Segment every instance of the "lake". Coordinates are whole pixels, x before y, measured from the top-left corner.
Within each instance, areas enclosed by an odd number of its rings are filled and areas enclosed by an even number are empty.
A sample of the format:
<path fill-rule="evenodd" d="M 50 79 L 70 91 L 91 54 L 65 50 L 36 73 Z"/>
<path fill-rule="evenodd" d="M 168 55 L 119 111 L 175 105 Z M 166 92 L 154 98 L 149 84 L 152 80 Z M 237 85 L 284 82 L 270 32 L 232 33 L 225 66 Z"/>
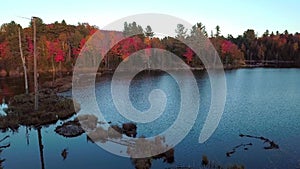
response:
<path fill-rule="evenodd" d="M 225 167 L 235 164 L 241 164 L 248 168 L 300 168 L 300 92 L 299 88 L 300 80 L 300 69 L 288 69 L 257 68 L 253 69 L 241 69 L 225 71 L 227 86 L 227 95 L 224 113 L 216 130 L 205 143 L 199 144 L 198 139 L 210 106 L 211 91 L 209 77 L 205 71 L 197 71 L 193 72 L 196 79 L 200 95 L 200 107 L 196 122 L 186 137 L 175 148 L 175 162 L 171 164 L 165 163 L 160 159 L 152 161 L 152 168 L 173 168 L 177 166 L 189 166 L 198 169 L 201 165 L 202 156 L 206 155 L 210 161 Z M 13 169 L 30 168 L 35 169 L 39 168 L 54 169 L 76 169 L 87 168 L 91 169 L 102 168 L 110 169 L 117 168 L 135 168 L 129 158 L 121 157 L 109 153 L 87 139 L 86 134 L 73 138 L 66 138 L 55 133 L 53 129 L 63 121 L 59 121 L 56 125 L 43 126 L 40 131 L 22 126 L 17 132 L 10 132 L 0 133 L 0 139 L 10 136 L 0 143 L 0 146 L 11 144 L 0 153 L 0 160 L 6 159 L 2 164 L 2 168 Z M 162 72 L 141 72 L 132 81 L 129 89 L 131 102 L 139 111 L 147 110 L 150 106 L 148 99 L 149 93 L 154 89 L 160 89 L 165 92 L 167 99 L 166 107 L 163 114 L 155 121 L 144 124 L 137 124 L 138 136 L 154 136 L 166 130 L 176 119 L 180 106 L 180 91 L 176 82 L 169 74 Z M 110 92 L 112 75 L 107 75 L 97 76 L 95 88 L 97 102 L 105 118 L 113 123 L 126 122 L 125 118 L 119 114 L 114 104 Z M 1 85 L 0 96 L 8 98 L 24 91 L 22 78 L 2 78 L 0 81 Z M 264 149 L 269 143 L 257 138 L 239 137 L 241 133 L 266 138 L 277 143 L 280 149 Z M 61 153 L 64 148 L 68 150 L 68 157 L 63 161 Z M 226 153 L 234 149 L 236 151 L 228 157 Z M 71 91 L 62 94 L 67 96 L 71 96 Z M 179 76 L 187 75 L 178 72 Z"/>

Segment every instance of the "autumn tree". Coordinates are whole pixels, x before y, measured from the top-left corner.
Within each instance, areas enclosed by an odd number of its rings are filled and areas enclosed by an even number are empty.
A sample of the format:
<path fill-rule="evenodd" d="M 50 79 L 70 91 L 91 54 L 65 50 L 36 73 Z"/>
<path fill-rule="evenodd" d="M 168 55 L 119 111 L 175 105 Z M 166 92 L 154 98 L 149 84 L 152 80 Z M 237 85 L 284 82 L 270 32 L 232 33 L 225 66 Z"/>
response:
<path fill-rule="evenodd" d="M 186 51 L 183 55 L 186 59 L 187 64 L 190 64 L 191 60 L 192 61 L 194 54 L 194 52 L 188 47 L 187 46 Z"/>
<path fill-rule="evenodd" d="M 2 55 L 1 60 L 6 64 L 2 64 L 2 69 L 5 69 L 8 74 L 11 73 L 10 75 L 14 75 L 17 70 L 17 72 L 21 69 L 22 65 L 20 57 L 19 42 L 19 38 L 18 33 L 19 25 L 13 21 L 9 23 L 7 23 L 2 25 L 0 29 L 1 30 L 0 34 L 1 40 L 0 42 L 2 50 L 1 51 Z"/>

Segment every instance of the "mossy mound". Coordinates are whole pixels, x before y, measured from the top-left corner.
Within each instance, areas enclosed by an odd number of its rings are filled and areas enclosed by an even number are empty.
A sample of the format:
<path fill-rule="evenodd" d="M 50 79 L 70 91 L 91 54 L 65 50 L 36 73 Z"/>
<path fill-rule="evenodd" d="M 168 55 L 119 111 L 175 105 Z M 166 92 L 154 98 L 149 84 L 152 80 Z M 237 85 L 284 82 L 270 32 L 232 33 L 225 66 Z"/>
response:
<path fill-rule="evenodd" d="M 74 115 L 79 109 L 79 104 L 74 103 L 77 106 L 74 106 L 73 100 L 65 97 L 56 95 L 55 93 L 50 90 L 44 90 L 39 92 L 39 104 L 38 102 L 39 107 L 37 111 L 34 110 L 34 94 L 30 93 L 31 94 L 25 94 L 17 95 L 11 99 L 7 111 L 7 116 L 0 116 L 0 129 L 4 131 L 9 130 L 7 129 L 17 130 L 20 125 L 33 126 L 35 127 L 43 125 L 53 124 L 57 122 L 58 120 L 62 120 L 67 119 Z"/>

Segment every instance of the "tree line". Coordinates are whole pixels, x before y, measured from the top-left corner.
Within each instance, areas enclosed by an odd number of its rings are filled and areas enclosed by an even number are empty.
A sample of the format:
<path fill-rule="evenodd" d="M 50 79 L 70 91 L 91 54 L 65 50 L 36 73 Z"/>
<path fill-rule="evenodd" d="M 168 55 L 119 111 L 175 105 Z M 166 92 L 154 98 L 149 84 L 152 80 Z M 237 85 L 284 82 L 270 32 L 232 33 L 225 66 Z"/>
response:
<path fill-rule="evenodd" d="M 218 53 L 222 62 L 225 66 L 238 67 L 248 64 L 266 64 L 268 60 L 278 64 L 287 61 L 290 66 L 300 66 L 300 33 L 291 34 L 287 31 L 274 33 L 267 30 L 261 37 L 257 37 L 254 30 L 250 29 L 246 30 L 243 34 L 235 38 L 229 34 L 227 37 L 222 36 L 220 27 L 216 26 L 215 31 L 208 35 L 204 25 L 201 23 L 196 23 L 191 30 L 187 30 L 182 24 L 178 24 L 175 29 L 176 37 L 168 37 L 160 38 L 156 37 L 149 24 L 145 29 L 135 22 L 129 23 L 125 22 L 123 32 L 117 31 L 110 31 L 100 30 L 102 38 L 110 39 L 107 45 L 116 44 L 106 53 L 101 53 L 104 58 L 101 64 L 102 68 L 115 69 L 120 63 L 134 52 L 144 49 L 151 55 L 151 48 L 165 49 L 175 54 L 192 67 L 203 67 L 202 61 L 198 58 L 193 50 L 182 42 L 186 40 L 191 40 L 195 37 L 200 36 L 204 36 L 208 38 Z M 80 52 L 87 41 L 93 34 L 99 30 L 96 26 L 92 26 L 87 23 L 79 23 L 76 25 L 69 25 L 64 21 L 45 24 L 41 18 L 36 18 L 36 25 L 38 65 L 39 72 L 51 72 L 72 71 L 73 67 Z M 0 28 L 0 76 L 12 76 L 22 72 L 22 59 L 19 55 L 23 54 L 27 68 L 29 72 L 33 70 L 33 32 L 32 21 L 25 29 L 13 21 L 12 22 L 3 24 Z M 96 59 L 91 56 L 87 58 L 87 62 L 94 62 Z M 167 60 L 161 60 L 157 62 L 171 62 Z M 119 39 L 124 39 L 119 42 L 116 41 Z"/>

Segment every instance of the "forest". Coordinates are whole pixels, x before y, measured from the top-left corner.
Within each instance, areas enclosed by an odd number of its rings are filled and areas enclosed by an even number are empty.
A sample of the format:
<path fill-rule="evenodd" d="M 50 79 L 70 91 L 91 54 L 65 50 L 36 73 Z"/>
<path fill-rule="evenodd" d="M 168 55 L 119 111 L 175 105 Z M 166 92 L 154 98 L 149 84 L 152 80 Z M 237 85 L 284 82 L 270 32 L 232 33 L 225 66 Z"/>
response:
<path fill-rule="evenodd" d="M 76 60 L 85 44 L 92 35 L 99 30 L 104 37 L 110 39 L 107 43 L 114 44 L 121 38 L 126 37 L 115 45 L 106 53 L 101 53 L 104 58 L 99 69 L 116 69 L 117 65 L 133 53 L 142 49 L 153 48 L 164 49 L 173 53 L 178 56 L 191 67 L 204 67 L 202 62 L 195 56 L 195 52 L 182 42 L 182 40 L 187 40 L 200 35 L 206 36 L 214 46 L 225 68 L 235 68 L 256 66 L 269 67 L 300 67 L 300 33 L 291 34 L 287 30 L 282 33 L 277 31 L 270 33 L 267 29 L 262 36 L 258 37 L 253 29 L 246 30 L 243 34 L 235 38 L 231 35 L 221 35 L 221 30 L 218 25 L 208 36 L 205 26 L 201 22 L 197 23 L 189 30 L 179 23 L 174 30 L 177 35 L 174 37 L 168 37 L 160 38 L 156 37 L 150 25 L 144 28 L 135 22 L 129 23 L 125 22 L 123 32 L 119 31 L 100 30 L 96 26 L 92 26 L 87 23 L 79 23 L 76 25 L 69 25 L 64 21 L 47 24 L 40 18 L 36 18 L 35 22 L 36 26 L 36 39 L 37 43 L 36 47 L 38 62 L 38 71 L 42 73 L 51 72 L 71 72 L 75 64 Z M 13 21 L 11 22 L 2 24 L 0 28 L 0 76 L 18 76 L 23 74 L 22 62 L 23 60 L 29 72 L 33 72 L 33 53 L 34 49 L 33 40 L 33 25 L 31 21 L 28 27 L 23 28 L 18 24 Z"/>

